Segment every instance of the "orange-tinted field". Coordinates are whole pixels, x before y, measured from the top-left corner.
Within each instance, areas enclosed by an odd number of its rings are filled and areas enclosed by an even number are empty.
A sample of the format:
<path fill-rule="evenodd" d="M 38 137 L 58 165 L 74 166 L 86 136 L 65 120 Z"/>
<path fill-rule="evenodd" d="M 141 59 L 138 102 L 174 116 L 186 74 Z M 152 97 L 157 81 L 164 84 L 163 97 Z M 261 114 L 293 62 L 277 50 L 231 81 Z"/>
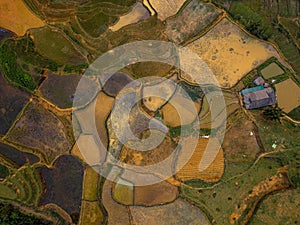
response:
<path fill-rule="evenodd" d="M 10 30 L 20 36 L 23 36 L 28 29 L 33 28 L 41 27 L 45 25 L 45 23 L 30 11 L 26 6 L 22 0 L 1 0 L 0 3 L 0 27 Z"/>
<path fill-rule="evenodd" d="M 176 174 L 179 179 L 184 181 L 188 180 L 197 179 L 203 180 L 207 182 L 215 182 L 219 180 L 223 174 L 224 170 L 224 158 L 223 151 L 224 150 L 220 149 L 212 163 L 208 166 L 208 168 L 203 171 L 200 171 L 199 168 L 200 162 L 206 149 L 209 139 L 199 139 L 196 148 L 193 153 L 191 157 L 186 164 L 183 164 L 182 160 L 186 160 L 186 157 L 184 149 L 178 158 L 177 165 L 184 165 Z M 190 146 L 188 145 L 189 139 L 186 139 L 186 144 L 185 146 L 189 148 Z M 208 151 L 210 150 L 209 148 Z"/>

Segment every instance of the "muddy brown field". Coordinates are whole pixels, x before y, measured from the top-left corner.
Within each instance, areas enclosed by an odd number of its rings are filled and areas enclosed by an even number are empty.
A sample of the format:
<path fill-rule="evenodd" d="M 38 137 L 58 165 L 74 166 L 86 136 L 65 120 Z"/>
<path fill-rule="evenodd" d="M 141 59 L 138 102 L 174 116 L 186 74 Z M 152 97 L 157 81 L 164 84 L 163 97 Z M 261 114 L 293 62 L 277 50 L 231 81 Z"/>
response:
<path fill-rule="evenodd" d="M 1 73 L 0 74 L 0 125 L 1 123 L 0 130 L 0 134 L 5 134 L 9 129 L 19 113 L 22 109 L 24 105 L 28 102 L 30 95 L 25 92 L 18 90 L 7 84 L 3 77 Z"/>

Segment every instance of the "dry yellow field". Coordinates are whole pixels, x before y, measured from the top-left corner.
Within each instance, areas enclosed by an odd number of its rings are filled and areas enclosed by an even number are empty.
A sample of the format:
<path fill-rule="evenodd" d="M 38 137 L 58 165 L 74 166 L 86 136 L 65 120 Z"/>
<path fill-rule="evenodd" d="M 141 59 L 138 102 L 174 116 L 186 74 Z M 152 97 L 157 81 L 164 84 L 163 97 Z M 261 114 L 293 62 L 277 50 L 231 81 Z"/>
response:
<path fill-rule="evenodd" d="M 1 0 L 0 3 L 0 27 L 7 29 L 15 33 L 19 36 L 23 36 L 26 32 L 28 29 L 33 28 L 41 27 L 45 25 L 45 23 L 30 11 L 26 6 L 22 0 Z"/>
<path fill-rule="evenodd" d="M 168 103 L 164 106 L 163 105 L 162 111 L 163 117 L 166 124 L 167 125 L 173 127 L 181 126 L 191 124 L 196 119 L 200 109 L 200 104 L 196 102 L 194 102 L 190 99 L 185 97 L 184 94 L 177 90 Z"/>
<path fill-rule="evenodd" d="M 98 134 L 101 141 L 105 146 L 105 148 L 108 144 L 108 139 L 106 127 L 106 120 L 111 110 L 114 103 L 114 98 L 110 97 L 103 92 L 101 92 L 98 96 L 96 103 L 95 114 L 95 120 Z"/>
<path fill-rule="evenodd" d="M 179 179 L 183 181 L 195 179 L 199 179 L 204 181 L 207 182 L 215 182 L 221 179 L 222 176 L 224 171 L 224 158 L 223 151 L 224 150 L 220 149 L 216 157 L 209 167 L 203 171 L 199 171 L 199 168 L 200 162 L 206 149 L 209 139 L 199 139 L 196 148 L 193 153 L 190 159 L 188 160 L 186 164 L 184 164 L 185 161 L 187 157 L 184 150 L 182 152 L 178 157 L 177 163 L 176 166 L 183 165 L 183 167 L 178 171 L 176 175 Z M 190 147 L 188 145 L 189 140 L 187 140 L 187 144 L 186 147 Z"/>
<path fill-rule="evenodd" d="M 158 18 L 163 21 L 164 20 L 169 17 L 175 15 L 178 11 L 183 5 L 186 0 L 149 0 L 149 1 L 151 5 L 156 11 L 158 15 Z"/>
<path fill-rule="evenodd" d="M 136 5 L 132 10 L 132 11 L 125 15 L 120 17 L 119 21 L 114 25 L 110 27 L 109 27 L 112 31 L 116 31 L 127 25 L 138 22 L 142 20 L 144 20 L 150 17 L 150 14 L 148 10 L 144 7 L 142 3 L 138 2 Z"/>
<path fill-rule="evenodd" d="M 280 61 L 280 56 L 276 50 L 272 45 L 251 37 L 236 25 L 228 20 L 227 18 L 224 18 L 204 36 L 187 45 L 188 48 L 198 54 L 201 59 L 206 62 L 218 80 L 220 86 L 228 88 L 233 86 L 240 79 L 246 74 L 273 56 L 277 57 Z"/>
<path fill-rule="evenodd" d="M 289 79 L 275 85 L 276 90 L 277 94 L 278 103 L 279 107 L 283 109 L 284 112 L 288 113 L 292 111 L 292 110 L 300 105 L 300 88 L 293 80 Z"/>
<path fill-rule="evenodd" d="M 166 103 L 172 96 L 176 89 L 175 83 L 174 82 L 170 82 L 170 80 L 163 80 L 163 81 L 157 84 L 146 86 L 144 86 L 142 90 L 143 98 L 143 103 L 147 109 L 148 108 L 151 111 L 156 111 Z"/>

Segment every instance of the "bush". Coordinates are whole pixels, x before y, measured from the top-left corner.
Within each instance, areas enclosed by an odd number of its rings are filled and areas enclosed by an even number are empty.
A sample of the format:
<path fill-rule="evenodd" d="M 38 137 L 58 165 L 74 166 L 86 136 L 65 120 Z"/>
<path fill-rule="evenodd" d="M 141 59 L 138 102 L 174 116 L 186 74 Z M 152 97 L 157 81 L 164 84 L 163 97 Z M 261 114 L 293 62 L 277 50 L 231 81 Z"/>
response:
<path fill-rule="evenodd" d="M 23 71 L 17 63 L 17 57 L 16 55 L 9 46 L 4 43 L 1 47 L 0 50 L 0 57 L 1 67 L 3 71 L 6 78 L 15 83 L 30 90 L 34 90 L 37 86 L 37 85 L 31 75 L 28 74 L 24 72 Z"/>

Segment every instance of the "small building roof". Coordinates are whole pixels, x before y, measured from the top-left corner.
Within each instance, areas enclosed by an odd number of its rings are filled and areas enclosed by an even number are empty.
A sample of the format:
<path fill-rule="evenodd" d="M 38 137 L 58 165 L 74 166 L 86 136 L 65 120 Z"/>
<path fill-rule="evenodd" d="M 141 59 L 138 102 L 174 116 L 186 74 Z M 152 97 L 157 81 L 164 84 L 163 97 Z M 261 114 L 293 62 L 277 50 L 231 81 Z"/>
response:
<path fill-rule="evenodd" d="M 260 90 L 257 91 L 244 94 L 244 102 L 246 109 L 253 109 L 260 108 L 276 104 L 277 100 L 276 101 L 276 96 L 274 91 L 271 87 Z"/>
<path fill-rule="evenodd" d="M 265 80 L 260 76 L 256 78 L 253 82 L 255 84 L 259 86 L 259 85 L 263 85 L 265 82 Z"/>

